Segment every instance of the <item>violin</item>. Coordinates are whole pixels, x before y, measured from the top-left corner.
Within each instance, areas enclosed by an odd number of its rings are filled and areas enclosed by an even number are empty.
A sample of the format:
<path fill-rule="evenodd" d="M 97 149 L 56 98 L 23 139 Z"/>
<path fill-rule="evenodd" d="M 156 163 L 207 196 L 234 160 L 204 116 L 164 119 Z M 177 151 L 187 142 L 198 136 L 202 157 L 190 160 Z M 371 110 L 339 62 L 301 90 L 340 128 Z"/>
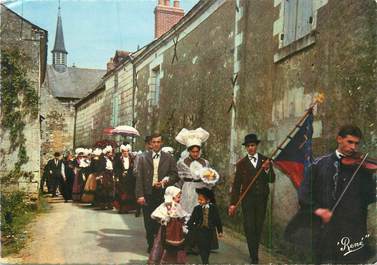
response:
<path fill-rule="evenodd" d="M 351 166 L 359 166 L 365 156 L 364 154 L 357 152 L 356 151 L 353 155 L 344 157 L 341 159 L 341 163 L 344 165 Z M 367 157 L 365 161 L 362 163 L 361 167 L 367 170 L 369 170 L 373 172 L 376 172 L 377 170 L 377 159 L 373 158 Z"/>

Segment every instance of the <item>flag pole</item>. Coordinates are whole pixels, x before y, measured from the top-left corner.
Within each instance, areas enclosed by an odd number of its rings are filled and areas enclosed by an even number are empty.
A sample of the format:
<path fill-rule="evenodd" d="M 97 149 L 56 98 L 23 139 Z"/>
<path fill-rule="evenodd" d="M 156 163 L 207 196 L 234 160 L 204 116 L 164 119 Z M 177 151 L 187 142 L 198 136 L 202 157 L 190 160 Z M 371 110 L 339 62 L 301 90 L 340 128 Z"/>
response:
<path fill-rule="evenodd" d="M 266 161 L 273 160 L 273 158 L 281 148 L 285 145 L 288 140 L 292 138 L 291 135 L 295 132 L 296 128 L 299 128 L 302 124 L 303 122 L 312 111 L 314 107 L 318 104 L 323 102 L 325 96 L 321 93 L 316 96 L 314 100 L 304 114 L 299 120 L 296 124 L 294 128 L 291 130 L 287 136 L 278 146 L 272 153 L 269 158 L 263 163 L 266 163 Z M 261 173 L 262 173 L 263 167 L 261 167 L 257 172 L 253 179 L 242 193 L 239 198 L 235 206 L 236 208 L 237 209 L 242 201 Z"/>

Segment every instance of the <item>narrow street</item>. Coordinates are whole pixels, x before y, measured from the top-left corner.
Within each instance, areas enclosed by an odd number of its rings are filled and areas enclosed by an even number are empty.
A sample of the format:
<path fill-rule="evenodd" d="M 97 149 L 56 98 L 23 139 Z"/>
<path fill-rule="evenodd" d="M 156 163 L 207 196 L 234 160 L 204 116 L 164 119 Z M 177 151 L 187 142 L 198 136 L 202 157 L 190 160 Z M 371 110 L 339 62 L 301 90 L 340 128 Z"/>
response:
<path fill-rule="evenodd" d="M 147 258 L 144 229 L 142 216 L 135 218 L 134 214 L 119 214 L 114 210 L 94 210 L 84 204 L 63 203 L 62 199 L 49 199 L 52 208 L 46 213 L 40 215 L 30 227 L 31 238 L 26 247 L 18 254 L 2 261 L 1 263 L 36 264 L 113 264 L 137 263 L 145 265 Z M 210 255 L 210 262 L 214 264 L 224 263 L 239 264 L 248 263 L 248 257 L 245 243 L 231 238 L 229 234 L 225 232 L 225 237 L 220 243 L 220 250 Z M 267 256 L 263 248 L 261 253 L 261 263 L 276 263 L 279 261 Z M 200 263 L 200 256 L 188 255 L 188 264 Z"/>

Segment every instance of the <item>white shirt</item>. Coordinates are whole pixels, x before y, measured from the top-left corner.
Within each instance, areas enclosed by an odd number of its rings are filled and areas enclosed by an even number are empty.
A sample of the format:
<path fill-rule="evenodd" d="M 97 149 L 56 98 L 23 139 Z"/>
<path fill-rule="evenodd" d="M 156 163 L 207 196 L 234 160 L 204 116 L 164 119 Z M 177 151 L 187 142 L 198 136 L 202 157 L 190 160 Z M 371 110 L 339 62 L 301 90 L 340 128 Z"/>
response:
<path fill-rule="evenodd" d="M 61 171 L 61 175 L 62 175 L 64 180 L 66 180 L 65 170 L 65 166 L 63 162 L 62 164 Z"/>
<path fill-rule="evenodd" d="M 128 170 L 129 168 L 129 157 L 122 157 L 123 159 L 123 163 L 124 169 Z"/>
<path fill-rule="evenodd" d="M 157 153 L 154 152 L 152 152 L 153 168 L 153 180 L 152 184 L 154 184 L 158 182 L 158 171 L 159 163 L 161 155 L 161 151 Z M 154 158 L 156 154 L 159 156 L 156 158 Z"/>
<path fill-rule="evenodd" d="M 106 169 L 109 170 L 113 170 L 113 166 L 112 162 L 109 158 L 105 156 L 106 162 Z"/>
<path fill-rule="evenodd" d="M 253 155 L 249 155 L 248 153 L 248 157 L 254 167 L 256 168 L 258 161 L 258 153 L 257 153 Z"/>
<path fill-rule="evenodd" d="M 345 155 L 341 153 L 337 150 L 335 152 L 338 159 L 340 159 L 344 157 L 345 157 Z"/>

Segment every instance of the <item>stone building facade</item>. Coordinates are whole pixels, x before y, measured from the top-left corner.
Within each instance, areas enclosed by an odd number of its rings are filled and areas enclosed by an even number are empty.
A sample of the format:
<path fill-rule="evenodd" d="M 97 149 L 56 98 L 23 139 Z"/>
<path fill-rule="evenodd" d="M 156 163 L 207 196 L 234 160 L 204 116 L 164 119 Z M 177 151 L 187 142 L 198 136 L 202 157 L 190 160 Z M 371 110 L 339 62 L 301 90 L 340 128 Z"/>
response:
<path fill-rule="evenodd" d="M 365 135 L 361 149 L 369 151 L 371 155 L 377 155 L 377 116 L 376 97 L 377 91 L 376 52 L 377 2 L 370 0 L 361 1 L 343 0 L 293 1 L 203 0 L 196 5 L 169 31 L 146 46 L 120 65 L 118 69 L 133 67 L 133 75 L 129 71 L 127 78 L 133 77 L 133 105 L 127 107 L 133 110 L 133 123 L 142 135 L 147 135 L 154 131 L 162 131 L 166 136 L 166 144 L 175 147 L 177 157 L 184 148 L 173 139 L 183 127 L 191 129 L 202 127 L 209 131 L 210 137 L 203 149 L 204 155 L 219 172 L 223 180 L 216 192 L 223 213 L 228 203 L 228 195 L 236 161 L 246 154 L 241 144 L 245 135 L 250 132 L 256 132 L 262 140 L 260 151 L 268 156 L 287 135 L 319 92 L 324 93 L 326 99 L 315 111 L 313 149 L 314 157 L 333 150 L 336 146 L 335 137 L 339 126 L 348 123 L 354 123 L 361 127 Z M 277 182 L 271 186 L 270 206 L 272 210 L 268 215 L 268 224 L 279 236 L 298 208 L 296 190 L 288 178 L 278 172 Z M 242 232 L 241 214 L 231 223 L 224 214 L 224 221 Z M 376 234 L 375 207 L 370 207 L 371 234 Z M 109 111 L 95 114 L 101 120 L 110 120 Z M 135 149 L 143 149 L 143 139 L 139 137 L 134 145 Z M 123 101 L 113 101 L 109 104 L 128 105 Z M 92 96 L 87 96 L 88 108 L 95 105 L 90 103 Z M 77 116 L 85 117 L 77 105 Z M 81 135 L 75 135 L 76 141 L 81 141 Z M 91 138 L 87 143 L 96 141 Z M 104 130 L 100 127 L 93 130 Z"/>
<path fill-rule="evenodd" d="M 116 51 L 115 55 L 110 60 L 107 64 L 107 72 L 104 76 L 94 92 L 83 98 L 75 104 L 76 109 L 75 128 L 75 146 L 93 147 L 97 141 L 104 140 L 121 140 L 120 137 L 116 138 L 105 133 L 106 129 L 114 128 L 119 125 L 132 125 L 133 121 L 134 79 L 133 80 L 134 69 L 132 63 L 132 58 L 137 52 L 133 54 L 123 51 Z"/>
<path fill-rule="evenodd" d="M 29 83 L 39 96 L 41 92 L 41 86 L 45 79 L 47 56 L 47 41 L 48 35 L 47 31 L 30 22 L 16 13 L 6 7 L 5 5 L 0 4 L 1 20 L 0 42 L 2 52 L 18 49 L 21 53 L 22 64 L 27 68 L 26 77 Z M 19 188 L 31 191 L 37 191 L 40 172 L 40 148 L 41 144 L 40 129 L 40 120 L 38 114 L 34 117 L 26 117 L 24 121 L 25 125 L 23 131 L 25 138 L 26 155 L 29 161 L 21 166 L 21 171 L 30 172 L 35 177 L 30 179 L 20 179 Z M 18 149 L 11 151 L 8 150 L 13 144 L 9 139 L 9 131 L 1 127 L 0 131 L 1 161 L 0 177 L 5 176 L 9 171 L 13 170 L 18 160 Z M 0 111 L 0 119 L 5 114 Z M 0 97 L 0 106 L 1 104 L 1 95 Z"/>

